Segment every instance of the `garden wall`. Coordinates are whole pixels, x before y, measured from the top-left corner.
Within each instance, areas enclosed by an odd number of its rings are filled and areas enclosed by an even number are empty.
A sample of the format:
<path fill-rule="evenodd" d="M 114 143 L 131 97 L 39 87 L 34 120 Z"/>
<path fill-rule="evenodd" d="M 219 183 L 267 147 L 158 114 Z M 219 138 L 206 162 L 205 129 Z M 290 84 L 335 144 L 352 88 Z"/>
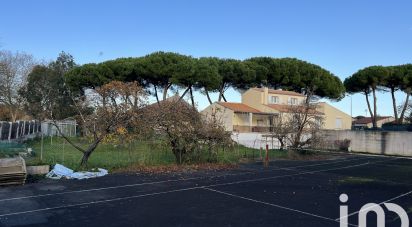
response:
<path fill-rule="evenodd" d="M 350 140 L 349 149 L 353 152 L 363 152 L 375 154 L 397 155 L 406 156 L 412 156 L 412 132 L 404 132 L 382 131 L 363 131 L 341 130 L 323 130 L 322 133 L 324 141 L 323 148 L 334 149 L 339 149 L 339 146 L 343 144 L 345 139 Z"/>

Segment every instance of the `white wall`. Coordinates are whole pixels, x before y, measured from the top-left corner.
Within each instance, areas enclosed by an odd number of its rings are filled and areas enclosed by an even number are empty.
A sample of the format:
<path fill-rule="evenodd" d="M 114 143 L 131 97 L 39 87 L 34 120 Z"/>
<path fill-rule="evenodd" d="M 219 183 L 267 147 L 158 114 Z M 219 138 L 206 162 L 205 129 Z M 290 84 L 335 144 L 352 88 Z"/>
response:
<path fill-rule="evenodd" d="M 333 143 L 337 140 L 341 140 L 348 139 L 351 141 L 350 148 L 352 152 L 363 152 L 376 154 L 397 155 L 408 156 L 412 156 L 412 132 L 397 132 L 375 131 L 360 131 L 342 130 L 338 131 L 332 130 L 326 130 L 322 132 L 324 136 L 325 144 L 326 148 L 335 148 Z"/>
<path fill-rule="evenodd" d="M 260 133 L 237 133 L 233 132 L 231 138 L 236 142 L 246 147 L 258 149 L 263 148 L 261 149 L 265 149 L 266 145 L 267 143 L 270 149 L 278 149 L 280 148 L 280 144 L 277 139 L 274 139 L 263 137 L 264 134 Z"/>

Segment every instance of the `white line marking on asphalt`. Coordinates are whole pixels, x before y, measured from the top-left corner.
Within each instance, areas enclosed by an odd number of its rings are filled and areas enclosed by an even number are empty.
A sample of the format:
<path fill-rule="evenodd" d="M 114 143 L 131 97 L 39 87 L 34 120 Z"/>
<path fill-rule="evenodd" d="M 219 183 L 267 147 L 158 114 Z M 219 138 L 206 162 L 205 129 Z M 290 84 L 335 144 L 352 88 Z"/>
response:
<path fill-rule="evenodd" d="M 203 189 L 217 193 L 223 194 L 231 197 L 245 200 L 261 204 L 278 208 L 286 210 L 291 211 L 302 214 L 307 215 L 318 218 L 326 220 L 336 222 L 340 222 L 332 218 L 330 218 L 323 216 L 307 212 L 291 208 L 275 204 L 262 201 L 254 199 L 247 197 L 237 195 L 226 192 L 221 191 L 212 189 L 205 187 Z M 355 225 L 348 223 L 351 226 L 358 226 L 356 225 Z"/>
<path fill-rule="evenodd" d="M 330 162 L 326 163 L 296 166 L 291 168 L 285 168 L 279 167 L 269 169 L 271 170 L 262 171 L 258 171 L 242 173 L 226 174 L 217 176 L 207 177 L 196 177 L 181 179 L 168 180 L 151 182 L 131 184 L 114 186 L 106 187 L 95 188 L 80 190 L 60 192 L 55 193 L 51 193 L 36 195 L 16 197 L 4 199 L 0 199 L 0 202 L 4 202 L 8 201 L 35 198 L 53 196 L 68 194 L 79 193 L 98 191 L 122 188 L 142 186 L 149 185 L 174 182 L 179 182 L 192 180 L 196 180 L 208 178 L 210 179 L 229 176 L 238 176 L 242 175 L 255 174 L 265 172 L 271 172 L 277 170 L 293 170 L 292 168 L 298 168 L 310 166 L 320 165 L 324 165 L 340 163 L 353 160 L 351 158 L 350 160 L 344 159 L 346 160 Z"/>
<path fill-rule="evenodd" d="M 0 218 L 3 217 L 31 213 L 45 211 L 53 210 L 58 209 L 75 207 L 94 204 L 105 203 L 109 202 L 125 200 L 129 199 L 138 198 L 157 195 L 166 194 L 175 192 L 186 191 L 208 187 L 212 187 L 229 185 L 236 184 L 251 182 L 261 181 L 269 179 L 273 179 L 277 178 L 295 176 L 321 172 L 343 169 L 352 168 L 369 164 L 369 162 L 361 164 L 348 166 L 338 168 L 324 169 L 326 170 L 309 171 L 300 173 L 284 175 L 273 177 L 257 178 L 255 179 L 238 181 L 226 183 L 208 185 L 179 189 L 161 192 L 150 193 L 139 195 L 132 196 L 122 197 L 111 199 L 88 202 L 75 204 L 64 205 L 60 206 L 37 209 L 24 211 L 8 213 L 4 214 L 0 214 Z"/>
<path fill-rule="evenodd" d="M 388 158 L 392 158 L 403 159 L 412 160 L 412 158 L 410 157 L 403 156 L 391 155 L 372 154 L 361 153 L 357 153 L 351 152 L 346 154 L 349 154 L 347 155 L 360 156 L 366 156 L 373 157 Z M 333 153 L 338 153 L 338 154 L 341 152 L 330 152 Z"/>
<path fill-rule="evenodd" d="M 370 163 L 368 162 L 360 164 L 347 166 L 343 167 L 326 169 L 322 170 L 309 171 L 301 172 L 293 174 L 284 175 L 268 177 L 245 180 L 244 180 L 233 182 L 216 184 L 205 186 L 206 187 L 210 187 L 223 186 L 237 184 L 243 183 L 254 182 L 258 181 L 274 179 L 286 177 L 298 176 L 303 175 L 317 173 L 321 172 L 325 172 L 334 170 L 338 170 L 352 168 L 360 166 L 368 165 Z"/>
<path fill-rule="evenodd" d="M 74 204 L 64 205 L 60 206 L 50 207 L 38 209 L 24 211 L 11 213 L 4 214 L 0 214 L 0 218 L 3 217 L 15 215 L 25 214 L 38 212 L 42 211 L 46 211 L 58 209 L 75 207 L 89 205 L 95 204 L 112 202 L 117 201 L 131 199 L 145 197 L 149 196 L 165 194 L 175 192 L 186 191 L 201 188 L 199 187 L 192 187 L 190 188 L 186 188 L 167 191 L 160 192 L 150 193 L 139 195 L 124 197 L 117 198 L 104 200 L 101 200 L 89 202 Z"/>

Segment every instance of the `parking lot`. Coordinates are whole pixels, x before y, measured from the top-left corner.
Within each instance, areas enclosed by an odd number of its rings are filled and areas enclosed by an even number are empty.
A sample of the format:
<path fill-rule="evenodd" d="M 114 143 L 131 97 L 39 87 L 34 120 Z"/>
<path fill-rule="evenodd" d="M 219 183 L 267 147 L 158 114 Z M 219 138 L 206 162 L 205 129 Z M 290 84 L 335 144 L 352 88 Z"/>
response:
<path fill-rule="evenodd" d="M 259 161 L 241 165 L 237 169 L 221 171 L 200 171 L 189 173 L 161 174 L 113 174 L 100 178 L 85 180 L 46 180 L 18 187 L 0 188 L 0 226 L 7 226 L 139 226 L 314 226 L 339 226 L 340 205 L 348 205 L 348 226 L 357 226 L 359 209 L 367 203 L 395 203 L 402 207 L 411 218 L 412 206 L 412 160 L 405 158 L 347 154 L 329 154 L 326 160 L 306 161 L 272 160 L 267 168 Z M 396 214 L 386 210 L 386 226 L 400 226 L 400 219 Z M 368 215 L 368 225 L 376 227 L 376 215 Z M 349 199 L 343 204 L 338 197 L 343 193 L 347 194 Z"/>

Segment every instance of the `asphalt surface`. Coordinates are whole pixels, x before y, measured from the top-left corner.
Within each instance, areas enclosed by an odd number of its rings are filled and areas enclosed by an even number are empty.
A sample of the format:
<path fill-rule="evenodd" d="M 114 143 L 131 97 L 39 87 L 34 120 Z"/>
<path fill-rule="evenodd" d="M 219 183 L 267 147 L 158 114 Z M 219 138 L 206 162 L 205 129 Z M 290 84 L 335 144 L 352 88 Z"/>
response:
<path fill-rule="evenodd" d="M 412 159 L 340 154 L 321 161 L 298 161 L 274 160 L 266 168 L 259 162 L 243 165 L 238 169 L 222 171 L 203 171 L 197 172 L 153 175 L 143 174 L 113 174 L 100 178 L 85 180 L 46 180 L 18 187 L 0 188 L 0 226 L 283 226 L 287 227 L 300 226 L 339 226 L 340 195 L 345 192 L 350 199 L 345 203 L 349 210 L 349 226 L 358 226 L 358 212 L 364 204 L 389 202 L 398 204 L 407 211 L 410 219 L 412 210 Z M 386 226 L 400 226 L 400 220 L 396 214 L 386 210 Z M 368 215 L 368 226 L 376 226 L 376 215 Z"/>

